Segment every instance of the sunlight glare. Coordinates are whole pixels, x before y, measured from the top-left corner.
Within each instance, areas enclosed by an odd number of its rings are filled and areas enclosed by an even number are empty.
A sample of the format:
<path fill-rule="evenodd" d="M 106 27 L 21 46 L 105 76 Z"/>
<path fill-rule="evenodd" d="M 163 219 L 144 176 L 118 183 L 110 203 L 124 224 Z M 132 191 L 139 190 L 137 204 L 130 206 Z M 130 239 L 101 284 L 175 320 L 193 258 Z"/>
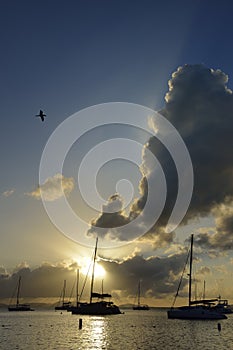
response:
<path fill-rule="evenodd" d="M 85 276 L 88 274 L 89 277 L 91 277 L 92 271 L 92 260 L 89 258 L 83 258 L 81 263 L 79 264 L 81 265 L 80 272 L 82 274 Z M 101 264 L 100 265 L 97 261 L 95 264 L 95 277 L 98 278 L 102 278 L 104 277 L 106 272 L 105 271 Z"/>

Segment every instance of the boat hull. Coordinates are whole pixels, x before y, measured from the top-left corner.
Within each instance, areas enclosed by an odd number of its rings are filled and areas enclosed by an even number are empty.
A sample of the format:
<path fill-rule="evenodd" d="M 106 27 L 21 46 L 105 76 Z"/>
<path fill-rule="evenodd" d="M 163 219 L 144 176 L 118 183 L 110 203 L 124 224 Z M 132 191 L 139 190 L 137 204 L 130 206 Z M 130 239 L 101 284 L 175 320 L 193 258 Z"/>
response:
<path fill-rule="evenodd" d="M 35 310 L 31 308 L 30 305 L 20 305 L 16 306 L 10 306 L 8 307 L 8 311 L 33 311 Z"/>
<path fill-rule="evenodd" d="M 216 307 L 213 308 L 219 313 L 224 314 L 232 314 L 233 312 L 230 308 L 220 308 L 216 306 Z"/>
<path fill-rule="evenodd" d="M 180 307 L 182 308 L 171 309 L 167 311 L 168 318 L 171 319 L 183 319 L 194 320 L 192 319 L 201 320 L 210 320 L 227 319 L 226 315 L 217 312 L 213 310 L 207 309 L 200 307 Z"/>
<path fill-rule="evenodd" d="M 61 311 L 69 311 L 71 307 L 71 303 L 69 302 L 64 302 L 62 305 L 58 306 L 55 307 L 55 310 L 58 311 L 58 310 Z"/>
<path fill-rule="evenodd" d="M 149 306 L 145 305 L 143 306 L 135 306 L 134 305 L 133 310 L 149 310 L 150 309 Z"/>
<path fill-rule="evenodd" d="M 69 311 L 70 307 L 71 306 L 58 306 L 54 308 L 56 309 L 54 310 L 59 311 Z"/>
<path fill-rule="evenodd" d="M 111 303 L 103 302 L 95 302 L 93 303 L 81 303 L 76 307 L 70 308 L 70 310 L 68 310 L 72 312 L 72 314 L 87 315 L 112 315 L 121 314 L 121 312 L 117 306 Z"/>
<path fill-rule="evenodd" d="M 214 310 L 220 313 L 226 314 L 230 314 L 233 313 L 232 309 L 231 308 L 228 304 L 228 300 L 224 299 L 224 300 L 219 299 L 218 304 L 214 306 Z"/>

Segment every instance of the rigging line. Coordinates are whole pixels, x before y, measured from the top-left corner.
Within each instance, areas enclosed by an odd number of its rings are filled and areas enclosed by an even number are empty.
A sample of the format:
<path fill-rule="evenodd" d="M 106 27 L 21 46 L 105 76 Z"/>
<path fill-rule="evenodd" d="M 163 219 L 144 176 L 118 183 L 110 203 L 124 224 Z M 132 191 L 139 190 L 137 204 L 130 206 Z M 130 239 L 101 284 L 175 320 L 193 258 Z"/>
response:
<path fill-rule="evenodd" d="M 73 292 L 76 284 L 76 280 L 75 280 L 72 286 L 72 287 L 68 301 L 70 302 L 73 296 Z"/>
<path fill-rule="evenodd" d="M 68 302 L 70 302 L 73 296 L 74 286 L 75 288 L 75 281 L 72 286 L 72 287 L 69 297 Z"/>
<path fill-rule="evenodd" d="M 15 298 L 17 289 L 17 285 L 16 285 L 11 297 L 9 301 L 9 305 L 13 304 L 12 303 L 12 300 Z"/>
<path fill-rule="evenodd" d="M 171 307 L 173 308 L 174 306 L 179 293 L 179 291 L 183 278 L 184 273 L 186 268 L 186 264 L 187 265 L 190 254 L 190 250 L 189 249 L 188 253 L 185 263 L 182 273 L 179 283 L 176 294 L 175 296 Z"/>
<path fill-rule="evenodd" d="M 61 293 L 59 298 L 58 305 L 60 305 L 62 300 L 62 297 L 63 289 L 61 289 Z"/>
<path fill-rule="evenodd" d="M 134 305 L 136 305 L 137 294 L 136 296 L 135 294 L 134 301 Z"/>
<path fill-rule="evenodd" d="M 83 285 L 80 295 L 79 300 L 81 299 L 83 293 L 87 280 L 89 273 L 92 263 L 93 262 L 91 262 L 88 268 L 87 274 L 86 274 Z M 94 253 L 93 256 L 94 258 Z"/>

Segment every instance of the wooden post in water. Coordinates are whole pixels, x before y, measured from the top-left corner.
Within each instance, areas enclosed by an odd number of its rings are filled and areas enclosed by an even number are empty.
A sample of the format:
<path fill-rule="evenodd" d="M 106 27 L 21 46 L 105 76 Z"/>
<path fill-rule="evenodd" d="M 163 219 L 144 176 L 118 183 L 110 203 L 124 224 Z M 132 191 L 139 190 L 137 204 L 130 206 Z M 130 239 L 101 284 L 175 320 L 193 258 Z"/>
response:
<path fill-rule="evenodd" d="M 79 322 L 79 328 L 81 331 L 82 327 L 82 319 L 80 317 Z"/>

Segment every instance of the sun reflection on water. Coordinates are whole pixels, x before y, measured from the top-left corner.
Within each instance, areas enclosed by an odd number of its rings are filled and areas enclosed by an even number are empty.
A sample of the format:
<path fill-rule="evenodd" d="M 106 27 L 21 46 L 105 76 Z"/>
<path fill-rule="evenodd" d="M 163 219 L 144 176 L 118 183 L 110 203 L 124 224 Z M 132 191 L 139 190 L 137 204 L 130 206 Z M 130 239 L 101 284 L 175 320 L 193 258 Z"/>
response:
<path fill-rule="evenodd" d="M 107 325 L 106 321 L 104 317 L 94 317 L 91 319 L 90 330 L 90 338 L 91 336 L 90 342 L 92 343 L 93 347 L 93 349 L 98 349 L 102 350 L 103 349 L 107 349 L 108 338 L 107 329 Z"/>

